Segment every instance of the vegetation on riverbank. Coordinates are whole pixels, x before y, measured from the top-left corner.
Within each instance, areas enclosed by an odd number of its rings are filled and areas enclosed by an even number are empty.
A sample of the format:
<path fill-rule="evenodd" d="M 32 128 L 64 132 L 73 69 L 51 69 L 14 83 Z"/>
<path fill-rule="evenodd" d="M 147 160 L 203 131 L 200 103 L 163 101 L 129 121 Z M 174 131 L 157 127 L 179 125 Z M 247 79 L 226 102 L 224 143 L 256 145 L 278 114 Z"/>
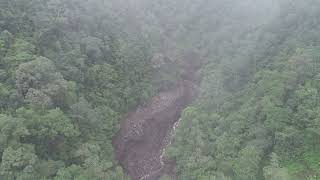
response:
<path fill-rule="evenodd" d="M 320 66 L 320 3 L 316 0 L 283 0 L 277 1 L 255 0 L 141 0 L 137 1 L 113 0 L 47 0 L 0 0 L 0 179 L 16 179 L 20 180 L 49 179 L 57 180 L 72 179 L 82 180 L 93 179 L 128 179 L 122 169 L 114 159 L 112 138 L 119 128 L 119 120 L 124 114 L 142 104 L 160 90 L 170 88 L 183 72 L 183 60 L 192 61 L 200 70 L 195 74 L 201 80 L 198 99 L 184 111 L 173 143 L 166 154 L 177 161 L 177 174 L 179 179 L 188 180 L 224 179 L 241 180 L 312 180 L 320 178 L 319 156 L 320 122 L 319 110 Z"/>

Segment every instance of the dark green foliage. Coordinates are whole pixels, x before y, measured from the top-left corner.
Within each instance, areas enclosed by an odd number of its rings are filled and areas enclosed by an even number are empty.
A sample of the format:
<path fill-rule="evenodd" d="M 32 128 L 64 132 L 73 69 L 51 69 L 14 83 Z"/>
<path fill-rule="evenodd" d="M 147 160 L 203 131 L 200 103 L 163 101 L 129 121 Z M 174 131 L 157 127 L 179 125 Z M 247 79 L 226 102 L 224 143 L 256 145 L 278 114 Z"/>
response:
<path fill-rule="evenodd" d="M 176 157 L 179 177 L 183 179 L 214 179 L 230 178 L 236 180 L 284 180 L 288 179 L 299 180 L 319 179 L 318 165 L 319 161 L 319 141 L 319 76 L 319 43 L 318 39 L 320 28 L 317 24 L 320 10 L 317 2 L 312 0 L 303 1 L 290 0 L 292 1 L 281 2 L 280 13 L 264 25 L 252 30 L 246 29 L 243 20 L 239 20 L 244 26 L 240 28 L 229 37 L 217 36 L 230 45 L 223 51 L 214 51 L 212 58 L 203 69 L 203 77 L 200 89 L 200 96 L 193 106 L 186 109 L 183 114 L 181 123 L 177 131 L 175 141 L 168 151 L 169 157 Z M 246 36 L 239 31 L 245 30 L 250 35 Z M 219 48 L 224 43 L 219 43 Z M 230 26 L 238 26 L 231 23 Z M 236 18 L 231 13 L 231 17 Z"/>
<path fill-rule="evenodd" d="M 114 2 L 108 3 L 100 1 L 87 2 L 58 0 L 41 1 L 35 0 L 17 0 L 9 1 L 5 0 L 0 2 L 0 151 L 0 179 L 16 179 L 23 180 L 46 179 L 82 179 L 106 179 L 115 180 L 126 179 L 125 175 L 113 157 L 112 138 L 119 128 L 119 122 L 120 116 L 150 97 L 154 89 L 151 82 L 152 69 L 150 61 L 150 50 L 143 38 L 131 32 L 131 27 L 125 23 L 127 17 L 118 13 Z M 113 18 L 117 13 L 118 19 Z M 124 31 L 114 30 L 118 28 Z"/>
<path fill-rule="evenodd" d="M 199 96 L 192 106 L 185 109 L 173 143 L 166 152 L 168 156 L 176 159 L 178 178 L 184 180 L 306 180 L 320 179 L 320 159 L 320 93 L 320 0 L 284 0 L 278 1 L 248 0 L 244 1 L 224 0 L 164 0 L 160 1 L 138 0 L 134 2 L 122 0 L 99 1 L 69 0 L 0 0 L 0 179 L 35 180 L 65 180 L 69 179 L 82 180 L 121 180 L 128 179 L 113 157 L 112 138 L 119 128 L 119 120 L 125 113 L 150 98 L 156 91 L 172 88 L 181 76 L 188 76 L 188 67 L 184 67 L 185 61 L 200 69 L 195 76 L 200 77 Z M 167 175 L 161 179 L 171 179 Z"/>

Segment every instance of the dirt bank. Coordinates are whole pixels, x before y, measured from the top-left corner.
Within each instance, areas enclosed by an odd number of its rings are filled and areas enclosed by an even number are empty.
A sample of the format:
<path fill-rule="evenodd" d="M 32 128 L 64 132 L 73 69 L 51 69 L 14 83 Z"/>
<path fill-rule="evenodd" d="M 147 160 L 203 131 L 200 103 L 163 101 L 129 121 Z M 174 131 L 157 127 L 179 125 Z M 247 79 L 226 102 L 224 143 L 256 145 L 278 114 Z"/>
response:
<path fill-rule="evenodd" d="M 175 87 L 168 91 L 160 92 L 157 96 L 153 98 L 145 105 L 139 108 L 134 112 L 129 113 L 126 118 L 122 121 L 120 130 L 113 139 L 113 143 L 117 160 L 119 160 L 121 165 L 132 179 L 133 180 L 157 180 L 163 173 L 174 174 L 174 161 L 163 159 L 164 149 L 170 142 L 172 131 L 180 118 L 181 112 L 187 105 L 191 103 L 195 93 L 195 86 L 192 79 L 193 76 L 193 72 L 188 70 L 184 79 L 177 82 Z"/>

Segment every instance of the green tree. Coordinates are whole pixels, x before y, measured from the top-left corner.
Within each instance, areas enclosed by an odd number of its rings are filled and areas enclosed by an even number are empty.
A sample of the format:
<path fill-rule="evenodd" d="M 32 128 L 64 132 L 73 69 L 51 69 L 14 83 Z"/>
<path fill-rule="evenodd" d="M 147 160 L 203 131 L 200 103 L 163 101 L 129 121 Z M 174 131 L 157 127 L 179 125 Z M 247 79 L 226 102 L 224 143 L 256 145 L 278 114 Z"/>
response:
<path fill-rule="evenodd" d="M 270 164 L 267 166 L 263 168 L 264 176 L 266 180 L 287 180 L 291 179 L 288 173 L 287 169 L 283 168 L 280 167 L 279 158 L 276 153 L 272 153 L 270 158 Z"/>
<path fill-rule="evenodd" d="M 14 179 L 16 178 L 21 174 L 27 173 L 26 174 L 34 172 L 34 168 L 38 158 L 37 157 L 35 153 L 34 149 L 32 145 L 20 145 L 20 147 L 16 148 L 10 147 L 6 148 L 2 156 L 2 159 L 0 168 L 0 172 L 1 174 L 9 179 Z"/>
<path fill-rule="evenodd" d="M 42 107 L 49 107 L 56 106 L 63 108 L 67 108 L 70 103 L 72 103 L 74 96 L 73 92 L 74 88 L 72 83 L 65 80 L 60 73 L 56 70 L 55 66 L 52 61 L 48 59 L 43 57 L 36 58 L 36 60 L 21 64 L 16 72 L 16 86 L 19 92 L 26 100 L 28 102 L 34 105 Z"/>
<path fill-rule="evenodd" d="M 259 168 L 259 164 L 261 160 L 261 158 L 260 154 L 255 147 L 250 147 L 250 146 L 243 149 L 239 152 L 239 156 L 236 160 L 234 166 L 234 170 L 236 179 L 243 180 L 253 180 L 257 179 L 257 173 Z"/>

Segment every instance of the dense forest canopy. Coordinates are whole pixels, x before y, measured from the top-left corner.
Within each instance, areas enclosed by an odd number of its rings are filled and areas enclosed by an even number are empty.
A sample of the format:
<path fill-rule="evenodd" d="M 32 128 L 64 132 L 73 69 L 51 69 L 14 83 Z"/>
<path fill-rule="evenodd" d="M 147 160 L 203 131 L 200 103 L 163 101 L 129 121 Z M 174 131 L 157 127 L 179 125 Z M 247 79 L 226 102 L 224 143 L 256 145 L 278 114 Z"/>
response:
<path fill-rule="evenodd" d="M 199 81 L 199 94 L 194 103 L 184 110 L 172 144 L 166 152 L 166 156 L 176 161 L 177 178 L 184 180 L 320 180 L 320 83 L 320 1 L 316 0 L 138 0 L 0 0 L 0 179 L 9 180 L 125 180 L 129 178 L 114 157 L 112 138 L 119 129 L 120 120 L 124 115 L 164 89 L 170 89 L 183 72 L 183 62 L 189 60 L 199 69 L 196 74 Z M 160 179 L 171 179 L 168 175 Z"/>

